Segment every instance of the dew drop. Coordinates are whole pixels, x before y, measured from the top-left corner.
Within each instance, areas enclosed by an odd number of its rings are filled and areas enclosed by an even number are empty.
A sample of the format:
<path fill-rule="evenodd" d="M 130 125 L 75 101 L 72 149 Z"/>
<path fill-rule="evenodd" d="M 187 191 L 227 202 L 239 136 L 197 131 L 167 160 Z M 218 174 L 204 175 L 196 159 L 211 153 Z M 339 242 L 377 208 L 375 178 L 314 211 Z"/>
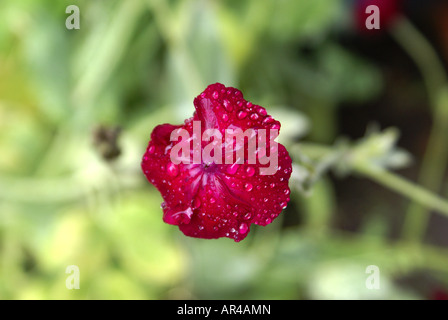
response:
<path fill-rule="evenodd" d="M 214 99 L 218 99 L 219 97 L 219 93 L 216 91 L 214 91 L 212 95 L 212 96 Z"/>
<path fill-rule="evenodd" d="M 209 199 L 209 201 L 212 205 L 213 204 L 216 202 L 216 199 L 212 197 Z"/>
<path fill-rule="evenodd" d="M 240 120 L 245 118 L 247 116 L 247 112 L 243 111 L 239 111 L 237 115 L 238 119 L 240 119 Z"/>
<path fill-rule="evenodd" d="M 275 124 L 272 124 L 270 128 L 273 130 L 279 130 L 280 129 L 280 125 L 277 123 L 273 123 Z"/>
<path fill-rule="evenodd" d="M 233 164 L 228 166 L 227 169 L 227 173 L 231 174 L 232 175 L 236 173 L 239 167 L 239 164 L 235 163 Z"/>
<path fill-rule="evenodd" d="M 230 112 L 234 109 L 233 108 L 230 102 L 229 103 L 229 99 L 228 101 L 227 99 L 223 101 L 223 103 L 225 110 L 228 110 L 226 111 Z"/>
<path fill-rule="evenodd" d="M 270 224 L 272 222 L 271 218 L 266 218 L 265 222 L 266 224 Z"/>
<path fill-rule="evenodd" d="M 270 116 L 266 117 L 263 121 L 262 124 L 268 124 L 274 122 L 274 119 Z"/>
<path fill-rule="evenodd" d="M 289 189 L 285 189 L 284 192 L 285 195 L 289 195 L 290 194 L 290 190 Z"/>
<path fill-rule="evenodd" d="M 268 198 L 264 198 L 263 201 L 264 202 L 266 203 L 270 200 Z"/>
<path fill-rule="evenodd" d="M 257 109 L 258 114 L 261 116 L 265 116 L 267 115 L 267 111 L 262 107 L 261 107 Z"/>
<path fill-rule="evenodd" d="M 252 216 L 250 212 L 248 212 L 242 217 L 246 220 L 252 219 L 251 218 Z"/>
<path fill-rule="evenodd" d="M 281 202 L 280 205 L 281 208 L 284 209 L 287 207 L 287 202 Z"/>
<path fill-rule="evenodd" d="M 246 191 L 250 192 L 250 190 L 251 192 L 253 188 L 252 184 L 248 183 L 246 183 L 244 187 Z"/>
<path fill-rule="evenodd" d="M 167 166 L 167 171 L 168 175 L 174 177 L 178 175 L 179 171 L 178 166 L 173 163 L 169 163 Z"/>
<path fill-rule="evenodd" d="M 223 114 L 222 116 L 222 120 L 226 122 L 228 121 L 229 117 L 227 114 Z"/>
<path fill-rule="evenodd" d="M 270 188 L 275 188 L 276 184 L 275 186 L 275 183 L 271 183 L 270 186 Z"/>
<path fill-rule="evenodd" d="M 247 167 L 246 172 L 248 176 L 248 177 L 252 177 L 255 173 L 255 169 L 252 167 Z"/>
<path fill-rule="evenodd" d="M 259 117 L 257 113 L 253 113 L 250 115 L 250 119 L 255 121 L 255 119 L 256 121 Z"/>
<path fill-rule="evenodd" d="M 239 227 L 239 231 L 241 234 L 245 234 L 248 230 L 248 227 L 246 223 L 241 223 Z"/>

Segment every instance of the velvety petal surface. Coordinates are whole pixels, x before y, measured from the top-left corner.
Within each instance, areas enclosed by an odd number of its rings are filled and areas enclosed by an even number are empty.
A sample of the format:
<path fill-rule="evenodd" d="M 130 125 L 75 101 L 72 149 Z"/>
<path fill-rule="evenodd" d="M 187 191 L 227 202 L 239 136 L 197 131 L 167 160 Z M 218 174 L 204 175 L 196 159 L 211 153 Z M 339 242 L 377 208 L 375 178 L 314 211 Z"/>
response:
<path fill-rule="evenodd" d="M 156 127 L 153 132 L 142 162 L 142 168 L 147 178 L 160 192 L 164 200 L 162 207 L 164 214 L 163 218 L 166 223 L 177 225 L 185 235 L 200 238 L 213 238 L 228 237 L 238 241 L 244 239 L 250 231 L 251 223 L 264 226 L 270 224 L 288 204 L 290 191 L 288 184 L 291 173 L 291 160 L 286 149 L 280 144 L 270 142 L 270 130 L 279 131 L 280 123 L 267 114 L 266 109 L 245 100 L 239 90 L 218 83 L 209 86 L 193 101 L 197 112 L 180 127 L 166 124 Z M 201 124 L 201 137 L 206 129 L 217 130 L 222 134 L 222 159 L 216 162 L 202 159 L 201 163 L 174 164 L 170 156 L 172 150 L 177 141 L 170 141 L 171 132 L 182 129 L 191 137 L 195 137 L 194 122 Z M 249 161 L 249 156 L 254 150 L 249 148 L 249 139 L 257 139 L 260 129 L 266 130 L 266 144 L 258 144 L 266 149 L 256 149 L 257 162 Z M 251 132 L 243 142 L 229 141 L 225 139 L 227 129 Z M 271 174 L 262 175 L 260 169 L 270 167 L 266 162 L 268 156 L 277 158 L 277 165 L 272 166 Z M 200 141 L 201 152 L 211 141 Z M 228 156 L 233 158 L 232 163 L 225 163 Z M 232 143 L 232 152 L 228 152 L 228 143 Z M 193 147 L 188 158 L 193 159 Z M 179 153 L 178 159 L 186 156 Z M 259 159 L 264 159 L 263 165 Z"/>

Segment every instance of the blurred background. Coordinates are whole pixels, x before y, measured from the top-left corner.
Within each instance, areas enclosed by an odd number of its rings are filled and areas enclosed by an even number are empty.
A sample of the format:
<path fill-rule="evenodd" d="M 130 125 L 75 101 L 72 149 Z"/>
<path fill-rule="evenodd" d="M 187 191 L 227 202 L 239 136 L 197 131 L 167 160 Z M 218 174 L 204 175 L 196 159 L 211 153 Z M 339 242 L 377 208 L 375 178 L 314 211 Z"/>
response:
<path fill-rule="evenodd" d="M 412 193 L 402 196 L 367 177 L 359 168 L 379 168 L 399 175 L 445 198 L 448 194 L 446 175 L 448 115 L 448 91 L 445 78 L 448 55 L 448 1 L 386 1 L 302 0 L 227 0 L 130 0 L 126 1 L 72 0 L 1 0 L 0 9 L 0 299 L 448 299 L 448 217 L 414 204 Z M 293 191 L 288 208 L 268 227 L 253 227 L 245 240 L 236 244 L 231 239 L 204 240 L 185 237 L 176 227 L 162 223 L 161 194 L 147 182 L 139 166 L 153 128 L 160 123 L 180 123 L 194 113 L 193 98 L 215 81 L 241 89 L 246 99 L 261 105 L 283 124 L 279 139 L 290 151 L 295 166 L 290 185 Z M 384 14 L 380 30 L 366 31 L 364 5 L 381 1 Z M 80 268 L 80 290 L 66 289 L 66 267 L 74 264 Z M 68 5 L 80 7 L 80 30 L 68 30 L 65 25 Z M 377 265 L 380 271 L 380 290 L 367 289 L 368 265 Z"/>

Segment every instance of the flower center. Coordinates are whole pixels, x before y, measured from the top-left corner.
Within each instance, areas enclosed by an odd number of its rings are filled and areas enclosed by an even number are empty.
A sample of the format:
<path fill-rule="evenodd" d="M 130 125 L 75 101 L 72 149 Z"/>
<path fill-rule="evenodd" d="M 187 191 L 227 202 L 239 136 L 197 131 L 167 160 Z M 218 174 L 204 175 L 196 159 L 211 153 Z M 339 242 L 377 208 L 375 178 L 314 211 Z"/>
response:
<path fill-rule="evenodd" d="M 213 162 L 203 162 L 202 164 L 202 168 L 204 172 L 210 173 L 214 173 L 217 169 L 217 165 Z"/>

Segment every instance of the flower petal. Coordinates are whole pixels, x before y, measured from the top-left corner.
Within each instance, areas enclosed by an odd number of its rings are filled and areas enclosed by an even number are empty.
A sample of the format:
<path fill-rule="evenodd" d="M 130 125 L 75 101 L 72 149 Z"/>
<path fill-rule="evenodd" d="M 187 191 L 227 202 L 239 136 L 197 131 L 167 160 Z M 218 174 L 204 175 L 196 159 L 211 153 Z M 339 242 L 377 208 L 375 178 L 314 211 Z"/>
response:
<path fill-rule="evenodd" d="M 142 168 L 147 178 L 160 192 L 164 200 L 162 207 L 164 214 L 163 218 L 166 223 L 177 225 L 185 235 L 200 238 L 211 238 L 228 237 L 240 242 L 249 232 L 252 223 L 264 226 L 271 223 L 286 206 L 290 199 L 288 183 L 292 170 L 290 157 L 284 146 L 274 141 L 281 124 L 269 116 L 264 108 L 246 101 L 239 90 L 218 84 L 214 84 L 207 87 L 205 91 L 193 100 L 196 110 L 193 117 L 185 121 L 185 125 L 177 126 L 166 124 L 156 127 L 151 135 L 151 139 L 142 161 Z M 205 161 L 198 163 L 182 163 L 176 164 L 171 161 L 171 154 L 177 141 L 170 141 L 171 133 L 183 130 L 190 137 L 199 135 L 194 128 L 198 122 L 201 126 L 200 137 L 208 129 L 217 129 L 224 138 L 221 162 Z M 247 133 L 247 139 L 238 141 L 226 140 L 227 129 L 238 130 Z M 194 150 L 190 150 L 187 154 L 175 155 L 180 159 L 194 160 Z M 203 141 L 199 144 L 202 154 L 209 141 Z M 258 143 L 256 149 L 250 146 L 254 141 Z M 232 163 L 225 163 L 230 155 Z M 264 139 L 261 131 L 265 132 Z"/>

